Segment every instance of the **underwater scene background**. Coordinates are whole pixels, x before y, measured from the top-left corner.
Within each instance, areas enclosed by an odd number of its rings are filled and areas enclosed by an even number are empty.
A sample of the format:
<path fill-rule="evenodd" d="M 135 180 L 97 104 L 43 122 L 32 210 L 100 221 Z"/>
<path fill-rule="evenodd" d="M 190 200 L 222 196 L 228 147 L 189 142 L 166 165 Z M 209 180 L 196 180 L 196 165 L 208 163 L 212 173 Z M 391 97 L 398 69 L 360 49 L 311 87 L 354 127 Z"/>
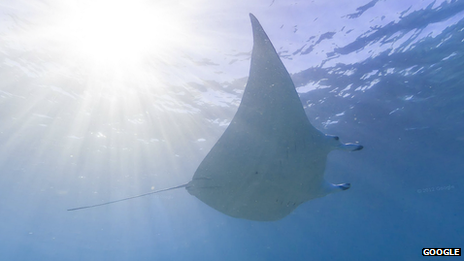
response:
<path fill-rule="evenodd" d="M 464 1 L 318 1 L 212 1 L 208 0 L 162 1 L 7 1 L 0 4 L 0 260 L 417 260 L 422 259 L 422 247 L 463 247 L 464 94 L 463 83 Z M 65 209 L 128 197 L 189 182 L 198 166 L 229 124 L 237 109 L 247 80 L 253 39 L 248 13 L 253 13 L 260 21 L 292 77 L 310 122 L 324 133 L 340 136 L 343 142 L 358 141 L 365 149 L 355 153 L 336 151 L 329 154 L 325 177 L 332 183 L 350 182 L 351 189 L 305 203 L 284 219 L 273 222 L 256 222 L 229 217 L 209 207 L 182 189 L 93 209 L 71 212 Z"/>

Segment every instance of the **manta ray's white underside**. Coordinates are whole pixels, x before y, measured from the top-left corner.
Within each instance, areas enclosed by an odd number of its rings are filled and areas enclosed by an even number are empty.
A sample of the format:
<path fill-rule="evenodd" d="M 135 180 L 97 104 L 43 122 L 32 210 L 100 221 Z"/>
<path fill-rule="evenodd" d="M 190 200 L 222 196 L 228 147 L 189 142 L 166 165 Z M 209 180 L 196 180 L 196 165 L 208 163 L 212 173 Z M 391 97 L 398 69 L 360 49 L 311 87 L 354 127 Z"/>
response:
<path fill-rule="evenodd" d="M 306 201 L 334 192 L 349 188 L 349 184 L 333 185 L 323 179 L 327 155 L 331 150 L 338 149 L 359 150 L 363 146 L 352 144 L 341 144 L 337 137 L 324 135 L 310 124 L 290 76 L 280 59 L 268 37 L 256 18 L 250 14 L 252 24 L 254 43 L 251 60 L 250 74 L 240 106 L 230 125 L 199 166 L 187 188 L 189 192 L 210 206 L 228 215 L 239 218 L 263 221 L 278 220 L 288 215 L 299 205 Z"/>

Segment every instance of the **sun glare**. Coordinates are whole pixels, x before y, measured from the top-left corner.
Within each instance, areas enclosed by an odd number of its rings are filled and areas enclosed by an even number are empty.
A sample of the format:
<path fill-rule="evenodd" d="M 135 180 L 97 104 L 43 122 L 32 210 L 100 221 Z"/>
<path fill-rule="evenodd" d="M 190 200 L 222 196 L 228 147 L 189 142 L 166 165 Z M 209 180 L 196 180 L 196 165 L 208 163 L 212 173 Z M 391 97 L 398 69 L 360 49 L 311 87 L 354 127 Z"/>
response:
<path fill-rule="evenodd" d="M 174 10 L 168 6 L 141 1 L 82 1 L 69 8 L 70 12 L 60 26 L 60 35 L 62 35 L 71 51 L 81 59 L 85 59 L 93 64 L 101 64 L 108 66 L 138 62 L 146 53 L 153 52 L 161 53 L 179 43 L 182 39 L 181 19 L 172 13 Z"/>

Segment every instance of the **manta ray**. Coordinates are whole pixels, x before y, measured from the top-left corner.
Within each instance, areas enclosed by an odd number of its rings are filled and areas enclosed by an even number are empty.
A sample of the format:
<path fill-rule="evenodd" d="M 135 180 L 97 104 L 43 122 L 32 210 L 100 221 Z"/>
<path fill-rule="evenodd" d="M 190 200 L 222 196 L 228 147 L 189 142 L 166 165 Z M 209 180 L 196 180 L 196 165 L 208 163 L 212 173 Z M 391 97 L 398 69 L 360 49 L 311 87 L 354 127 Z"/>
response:
<path fill-rule="evenodd" d="M 324 174 L 328 152 L 338 149 L 352 151 L 362 150 L 363 146 L 351 143 L 342 144 L 337 136 L 325 135 L 318 130 L 309 122 L 292 80 L 266 33 L 254 15 L 250 14 L 253 33 L 253 45 L 249 77 L 238 110 L 228 127 L 200 164 L 194 174 L 192 180 L 188 183 L 127 198 L 90 206 L 68 209 L 70 211 L 101 206 L 178 188 L 185 188 L 189 193 L 216 210 L 233 217 L 258 221 L 274 221 L 284 218 L 304 202 L 350 188 L 350 183 L 332 184 L 324 179 Z"/>

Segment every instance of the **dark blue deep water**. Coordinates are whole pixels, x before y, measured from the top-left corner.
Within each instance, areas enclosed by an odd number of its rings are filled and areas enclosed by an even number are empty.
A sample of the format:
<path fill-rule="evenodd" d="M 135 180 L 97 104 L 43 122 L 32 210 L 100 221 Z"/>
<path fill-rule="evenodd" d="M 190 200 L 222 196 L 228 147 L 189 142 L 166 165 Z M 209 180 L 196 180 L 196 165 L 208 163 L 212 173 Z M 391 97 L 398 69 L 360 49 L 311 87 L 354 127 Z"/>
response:
<path fill-rule="evenodd" d="M 0 260 L 116 260 L 422 260 L 422 247 L 464 247 L 464 1 L 361 0 L 351 1 L 215 1 L 203 0 L 181 1 L 7 1 L 0 4 Z M 305 203 L 284 219 L 273 222 L 256 222 L 229 217 L 209 207 L 182 189 L 93 209 L 71 212 L 65 209 L 127 197 L 188 182 L 199 164 L 224 131 L 238 108 L 248 74 L 252 42 L 251 28 L 248 15 L 251 11 L 259 19 L 291 75 L 311 123 L 322 132 L 339 136 L 342 142 L 358 142 L 365 146 L 362 151 L 350 153 L 337 150 L 329 154 L 325 178 L 334 183 L 351 182 L 352 189 Z"/>

